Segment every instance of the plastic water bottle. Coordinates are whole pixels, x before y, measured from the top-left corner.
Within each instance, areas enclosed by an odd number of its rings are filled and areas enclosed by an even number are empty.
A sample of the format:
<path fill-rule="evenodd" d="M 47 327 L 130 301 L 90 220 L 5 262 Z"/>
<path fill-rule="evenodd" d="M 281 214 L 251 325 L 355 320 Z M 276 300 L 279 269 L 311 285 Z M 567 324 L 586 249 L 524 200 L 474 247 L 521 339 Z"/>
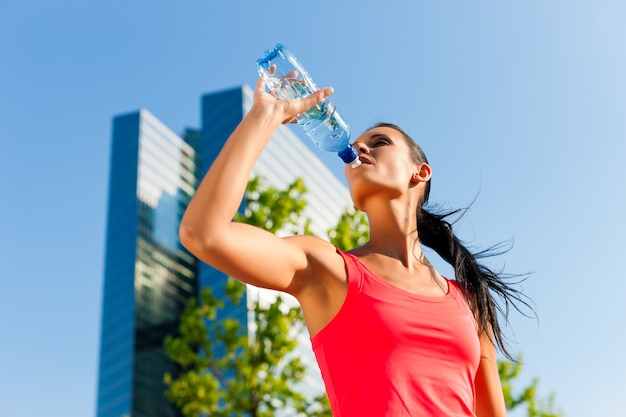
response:
<path fill-rule="evenodd" d="M 350 144 L 350 132 L 348 126 L 337 111 L 331 100 L 327 98 L 306 111 L 296 116 L 296 121 L 318 148 L 330 152 L 336 152 L 343 161 L 354 168 L 361 164 L 357 154 Z M 304 98 L 317 90 L 316 85 L 291 51 L 281 44 L 277 44 L 275 48 L 266 51 L 265 56 L 257 60 L 257 69 L 260 76 L 265 82 L 268 88 L 280 99 Z"/>

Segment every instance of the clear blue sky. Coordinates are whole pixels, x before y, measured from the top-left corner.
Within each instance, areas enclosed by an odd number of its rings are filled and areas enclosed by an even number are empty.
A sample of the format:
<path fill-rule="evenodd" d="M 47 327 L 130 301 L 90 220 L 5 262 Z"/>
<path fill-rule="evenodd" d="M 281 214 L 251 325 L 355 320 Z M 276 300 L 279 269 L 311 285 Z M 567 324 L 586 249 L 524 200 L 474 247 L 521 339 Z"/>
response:
<path fill-rule="evenodd" d="M 626 166 L 626 3 L 620 0 L 468 1 L 252 2 L 192 0 L 180 2 L 126 1 L 114 0 L 105 2 L 5 0 L 0 4 L 0 280 L 0 416 L 93 417 L 95 406 L 111 124 L 112 116 L 145 107 L 176 131 L 198 126 L 201 94 L 256 81 L 254 60 L 278 41 L 287 45 L 299 56 L 319 86 L 333 85 L 336 104 L 357 134 L 380 119 L 400 124 L 424 146 L 434 170 L 432 199 L 447 207 L 465 206 L 478 197 L 459 229 L 461 237 L 477 248 L 514 238 L 515 247 L 498 262 L 512 272 L 534 272 L 522 288 L 536 302 L 539 322 L 512 315 L 517 349 L 524 354 L 523 381 L 539 376 L 542 396 L 556 391 L 558 405 L 571 417 L 626 416 L 623 394 L 626 388 L 625 272 L 620 263 L 626 249 Z"/>

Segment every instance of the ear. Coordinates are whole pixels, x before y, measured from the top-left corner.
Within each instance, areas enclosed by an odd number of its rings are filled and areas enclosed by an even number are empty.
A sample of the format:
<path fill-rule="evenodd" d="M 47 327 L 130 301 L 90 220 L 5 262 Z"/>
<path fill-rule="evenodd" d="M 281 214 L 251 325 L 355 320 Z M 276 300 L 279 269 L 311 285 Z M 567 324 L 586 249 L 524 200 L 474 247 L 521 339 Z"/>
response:
<path fill-rule="evenodd" d="M 426 163 L 421 163 L 421 164 L 417 166 L 417 170 L 413 174 L 412 178 L 412 182 L 416 183 L 423 182 L 427 182 L 431 177 L 432 171 L 430 166 Z"/>

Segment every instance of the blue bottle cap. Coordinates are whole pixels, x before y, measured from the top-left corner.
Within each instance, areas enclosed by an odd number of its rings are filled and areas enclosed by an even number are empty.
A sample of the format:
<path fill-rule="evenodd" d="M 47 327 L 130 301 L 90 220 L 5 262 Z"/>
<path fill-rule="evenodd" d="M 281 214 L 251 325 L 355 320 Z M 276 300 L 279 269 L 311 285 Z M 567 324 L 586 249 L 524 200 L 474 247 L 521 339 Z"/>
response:
<path fill-rule="evenodd" d="M 348 146 L 347 148 L 342 151 L 341 150 L 338 154 L 339 156 L 346 164 L 350 164 L 352 168 L 354 168 L 360 165 L 361 163 L 356 152 L 352 146 Z"/>

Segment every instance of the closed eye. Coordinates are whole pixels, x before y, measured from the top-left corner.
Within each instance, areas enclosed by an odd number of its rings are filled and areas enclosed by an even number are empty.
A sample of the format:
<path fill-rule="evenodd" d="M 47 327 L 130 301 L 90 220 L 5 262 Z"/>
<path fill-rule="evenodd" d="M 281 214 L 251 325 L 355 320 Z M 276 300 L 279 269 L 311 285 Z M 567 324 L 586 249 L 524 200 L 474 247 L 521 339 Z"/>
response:
<path fill-rule="evenodd" d="M 355 142 L 351 145 L 356 148 L 360 146 L 359 144 L 364 144 L 368 149 L 384 146 L 388 146 L 394 144 L 393 140 L 389 138 L 385 135 L 379 134 L 374 134 L 369 138 L 362 142 Z"/>
<path fill-rule="evenodd" d="M 379 134 L 373 134 L 369 139 L 370 144 L 371 143 L 372 147 L 388 146 L 388 145 L 392 144 L 392 142 L 390 138 L 383 134 L 377 133 Z"/>

